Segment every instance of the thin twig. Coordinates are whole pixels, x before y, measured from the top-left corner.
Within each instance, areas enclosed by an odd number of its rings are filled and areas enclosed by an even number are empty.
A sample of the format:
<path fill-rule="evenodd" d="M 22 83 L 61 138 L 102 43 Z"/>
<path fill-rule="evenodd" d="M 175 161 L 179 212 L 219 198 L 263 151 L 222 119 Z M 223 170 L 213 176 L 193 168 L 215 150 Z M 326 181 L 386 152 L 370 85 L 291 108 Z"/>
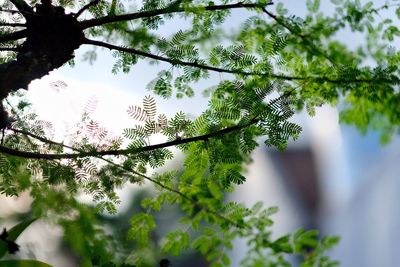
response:
<path fill-rule="evenodd" d="M 33 8 L 23 0 L 10 0 L 10 1 L 17 9 L 26 19 L 28 19 L 30 15 L 34 13 Z"/>
<path fill-rule="evenodd" d="M 14 23 L 0 22 L 0 26 L 5 27 L 26 27 L 26 24 L 24 23 Z"/>
<path fill-rule="evenodd" d="M 12 51 L 17 52 L 18 50 L 18 48 L 14 47 L 0 47 L 0 51 Z"/>
<path fill-rule="evenodd" d="M 94 0 L 90 2 L 81 8 L 74 16 L 76 18 L 77 18 L 86 10 L 93 6 L 97 5 L 100 1 L 101 0 Z"/>
<path fill-rule="evenodd" d="M 165 8 L 147 11 L 143 11 L 139 12 L 120 15 L 112 16 L 108 16 L 81 21 L 80 24 L 82 29 L 86 29 L 91 27 L 104 25 L 104 24 L 137 19 L 143 18 L 147 18 L 165 14 L 177 13 L 186 12 L 191 12 L 191 9 L 185 9 L 184 7 L 180 7 L 174 3 Z M 200 9 L 205 9 L 203 10 L 209 11 L 228 10 L 242 8 L 261 8 L 267 5 L 271 5 L 273 3 L 269 3 L 262 5 L 255 3 L 249 3 L 247 4 L 240 2 L 234 4 L 220 5 L 213 5 L 205 6 L 193 7 L 193 11 Z"/>
<path fill-rule="evenodd" d="M 188 62 L 175 59 L 168 58 L 156 55 L 146 52 L 131 48 L 119 46 L 100 41 L 95 40 L 85 39 L 82 44 L 92 45 L 107 48 L 113 50 L 129 53 L 159 61 L 166 62 L 173 65 L 188 66 L 215 72 L 222 73 L 235 74 L 249 76 L 262 76 L 268 78 L 280 80 L 293 81 L 307 81 L 312 80 L 320 82 L 326 82 L 334 84 L 362 83 L 377 83 L 376 79 L 359 79 L 355 78 L 349 79 L 332 79 L 328 77 L 324 76 L 296 76 L 282 75 L 271 73 L 253 72 L 249 72 L 241 70 L 232 70 L 221 68 L 200 64 L 196 62 Z M 395 82 L 391 79 L 380 79 L 379 82 L 382 83 L 392 83 Z"/>
<path fill-rule="evenodd" d="M 230 70 L 211 66 L 200 64 L 196 62 L 187 62 L 176 59 L 172 59 L 156 55 L 146 52 L 131 48 L 123 47 L 107 43 L 100 41 L 86 39 L 82 42 L 85 44 L 97 46 L 119 51 L 133 54 L 160 61 L 169 63 L 173 65 L 189 66 L 202 69 L 221 73 L 238 74 L 252 76 L 268 76 L 272 78 L 286 80 L 305 80 L 310 78 L 308 77 L 299 77 L 280 75 L 262 73 L 254 72 L 248 72 L 240 70 Z"/>
<path fill-rule="evenodd" d="M 22 13 L 20 11 L 16 10 L 6 9 L 0 8 L 0 12 L 4 12 L 13 14 L 20 13 Z"/>
<path fill-rule="evenodd" d="M 301 39 L 302 43 L 305 44 L 306 49 L 310 52 L 315 54 L 315 53 L 320 55 L 327 59 L 332 65 L 334 64 L 333 60 L 326 53 L 322 51 L 318 47 L 314 45 L 312 41 L 311 41 L 305 36 L 297 32 L 289 25 L 282 19 L 270 12 L 265 8 L 262 8 L 263 12 L 273 19 L 276 23 L 280 25 L 286 29 L 292 34 L 296 36 Z"/>
<path fill-rule="evenodd" d="M 121 165 L 103 157 L 99 155 L 95 157 L 108 163 L 120 169 L 138 176 L 155 184 L 166 190 L 174 193 L 178 195 L 182 198 L 192 203 L 196 207 L 201 209 L 227 222 L 233 226 L 240 228 L 244 227 L 243 226 L 224 216 L 218 212 L 211 209 L 203 205 L 187 195 L 176 189 L 160 182 L 153 178 L 122 165 Z M 68 145 L 50 140 L 25 131 L 19 130 L 20 129 L 9 128 L 8 130 L 30 137 L 34 138 L 44 143 L 56 145 L 70 149 L 76 152 L 82 153 L 83 151 Z"/>
<path fill-rule="evenodd" d="M 192 203 L 193 206 L 201 209 L 227 222 L 233 226 L 240 228 L 242 228 L 246 225 L 241 225 L 228 218 L 224 216 L 220 213 L 211 209 L 206 206 L 203 205 L 197 201 L 185 194 L 178 190 L 167 185 L 163 184 L 155 179 L 130 169 L 119 164 L 117 164 L 107 159 L 101 157 L 99 158 L 113 165 L 126 171 L 131 172 L 136 175 L 141 177 L 161 187 L 166 190 L 174 193 L 178 195 L 182 198 Z"/>
<path fill-rule="evenodd" d="M 259 121 L 256 119 L 252 119 L 249 123 L 242 125 L 237 125 L 207 134 L 202 135 L 188 138 L 177 139 L 172 141 L 167 142 L 154 145 L 146 146 L 140 148 L 115 150 L 93 151 L 88 152 L 84 151 L 77 153 L 48 154 L 47 154 L 17 150 L 4 146 L 0 146 L 0 152 L 11 155 L 25 158 L 38 159 L 73 159 L 87 157 L 91 157 L 111 155 L 129 155 L 136 154 L 144 152 L 152 151 L 158 149 L 190 143 L 200 141 L 206 141 L 211 138 L 219 137 L 225 134 L 237 131 L 249 126 L 257 123 Z"/>

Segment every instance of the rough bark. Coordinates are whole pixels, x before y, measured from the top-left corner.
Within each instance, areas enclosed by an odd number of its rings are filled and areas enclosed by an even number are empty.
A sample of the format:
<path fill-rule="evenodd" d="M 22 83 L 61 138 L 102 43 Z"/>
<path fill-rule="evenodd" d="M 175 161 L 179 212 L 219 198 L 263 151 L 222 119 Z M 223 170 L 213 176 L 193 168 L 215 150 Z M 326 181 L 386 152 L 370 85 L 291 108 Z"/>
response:
<path fill-rule="evenodd" d="M 14 40 L 26 37 L 22 45 L 18 48 L 16 59 L 6 63 L 0 64 L 0 101 L 7 97 L 9 93 L 13 92 L 19 89 L 26 89 L 31 81 L 37 79 L 41 78 L 46 75 L 51 71 L 60 67 L 74 57 L 73 53 L 82 43 L 84 39 L 84 35 L 78 21 L 70 14 L 65 14 L 64 9 L 58 6 L 53 6 L 49 1 L 42 1 L 42 3 L 36 6 L 35 12 L 25 14 L 26 22 L 26 29 L 12 34 Z M 0 129 L 6 126 L 4 121 L 0 121 Z M 0 105 L 1 113 L 5 112 Z M 8 41 L 4 36 L 3 40 Z"/>

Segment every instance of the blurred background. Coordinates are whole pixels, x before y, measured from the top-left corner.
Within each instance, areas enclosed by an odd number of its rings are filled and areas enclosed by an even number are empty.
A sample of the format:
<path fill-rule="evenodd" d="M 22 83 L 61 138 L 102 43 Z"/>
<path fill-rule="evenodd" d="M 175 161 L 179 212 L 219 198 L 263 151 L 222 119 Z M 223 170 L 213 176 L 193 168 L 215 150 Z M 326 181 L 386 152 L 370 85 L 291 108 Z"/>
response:
<path fill-rule="evenodd" d="M 261 146 L 254 152 L 253 161 L 246 169 L 247 182 L 239 187 L 229 198 L 251 205 L 260 200 L 267 206 L 279 206 L 279 213 L 273 217 L 275 221 L 274 234 L 280 236 L 300 227 L 318 229 L 324 234 L 341 236 L 341 241 L 331 252 L 332 258 L 339 260 L 342 266 L 385 267 L 398 266 L 400 248 L 399 241 L 400 210 L 397 203 L 400 199 L 400 139 L 396 135 L 388 145 L 379 144 L 379 134 L 374 131 L 362 136 L 353 126 L 338 125 L 338 111 L 335 107 L 323 106 L 317 110 L 315 118 L 301 113 L 294 118 L 304 129 L 299 140 L 290 144 L 286 151 L 281 152 Z M 87 47 L 82 47 L 76 54 L 76 67 L 66 66 L 31 84 L 28 96 L 41 118 L 51 121 L 61 133 L 78 120 L 87 101 L 96 101 L 97 108 L 94 114 L 102 124 L 116 134 L 120 134 L 124 128 L 134 124 L 126 112 L 129 105 L 140 104 L 143 97 L 151 93 L 145 90 L 146 85 L 165 65 L 150 66 L 146 64 L 138 64 L 127 74 L 111 74 L 113 59 L 108 51 L 98 50 L 98 58 L 92 66 L 86 62 L 81 62 Z M 35 222 L 17 243 L 21 245 L 19 257 L 40 259 L 57 267 L 70 267 L 77 266 L 73 256 L 60 240 L 61 230 L 42 222 Z M 128 219 L 138 208 L 138 199 L 150 192 L 139 190 L 132 185 L 118 192 L 122 199 L 117 216 L 104 216 L 104 221 L 123 230 L 129 228 Z M 0 227 L 9 227 L 16 223 L 18 216 L 29 211 L 29 194 L 16 198 L 0 197 Z M 201 113 L 208 101 L 198 93 L 195 98 L 170 101 L 157 98 L 158 110 L 169 115 L 181 110 L 195 116 Z M 291 13 L 301 17 L 306 12 L 305 1 L 289 1 L 282 1 Z M 238 266 L 245 250 L 246 243 L 238 241 L 232 253 L 233 266 Z M 158 220 L 171 227 L 176 223 L 176 211 L 170 210 L 159 215 Z M 339 38 L 350 47 L 354 47 L 363 39 L 344 31 Z M 173 266 L 187 266 L 200 267 L 207 266 L 205 262 L 198 261 L 196 266 L 186 263 L 184 258 L 175 261 Z M 199 88 L 205 87 L 222 78 L 213 76 L 209 81 L 199 84 Z M 321 7 L 324 12 L 331 12 L 329 1 L 324 1 Z M 165 25 L 165 34 L 181 25 Z M 180 166 L 178 157 L 170 166 Z M 54 86 L 54 82 L 61 82 L 62 86 Z M 244 15 L 239 12 L 232 17 Z M 187 260 L 195 255 L 186 255 Z M 168 229 L 161 229 L 159 235 Z"/>

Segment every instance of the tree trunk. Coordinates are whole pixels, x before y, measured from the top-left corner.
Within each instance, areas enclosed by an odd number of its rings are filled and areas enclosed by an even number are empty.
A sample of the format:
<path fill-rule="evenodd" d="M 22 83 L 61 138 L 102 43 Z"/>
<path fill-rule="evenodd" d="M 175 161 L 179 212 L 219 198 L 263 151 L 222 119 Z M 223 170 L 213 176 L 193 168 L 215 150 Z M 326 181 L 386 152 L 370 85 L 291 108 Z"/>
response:
<path fill-rule="evenodd" d="M 26 22 L 26 30 L 14 34 L 18 40 L 22 35 L 27 38 L 17 50 L 17 55 L 16 59 L 6 63 L 0 64 L 0 101 L 6 98 L 8 94 L 19 89 L 27 89 L 31 81 L 37 79 L 41 78 L 46 75 L 51 71 L 60 67 L 74 57 L 73 52 L 83 43 L 84 35 L 78 21 L 74 18 L 72 14 L 65 14 L 63 7 L 50 5 L 51 3 L 42 1 L 42 4 L 36 5 L 36 12 L 25 14 Z M 0 124 L 0 128 L 6 127 L 7 123 L 4 109 L 1 105 Z"/>

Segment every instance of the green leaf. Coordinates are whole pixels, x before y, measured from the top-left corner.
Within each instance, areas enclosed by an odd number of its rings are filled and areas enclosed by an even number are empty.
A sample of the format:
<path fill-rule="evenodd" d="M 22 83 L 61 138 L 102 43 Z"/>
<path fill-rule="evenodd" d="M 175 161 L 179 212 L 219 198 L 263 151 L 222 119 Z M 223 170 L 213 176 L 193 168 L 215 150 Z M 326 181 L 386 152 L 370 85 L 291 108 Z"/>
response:
<path fill-rule="evenodd" d="M 229 266 L 231 262 L 230 258 L 229 257 L 226 253 L 222 253 L 221 258 L 221 260 L 224 265 L 225 266 Z"/>
<path fill-rule="evenodd" d="M 210 192 L 216 200 L 217 199 L 221 199 L 223 196 L 223 192 L 222 194 L 221 190 L 218 185 L 212 182 L 210 182 L 206 185 L 208 185 L 208 188 Z"/>
<path fill-rule="evenodd" d="M 314 13 L 318 11 L 320 5 L 320 1 L 318 0 L 307 0 L 306 4 L 307 6 L 308 11 L 312 13 Z"/>
<path fill-rule="evenodd" d="M 224 267 L 224 265 L 222 263 L 218 262 L 214 262 L 212 263 L 211 263 L 210 267 Z"/>
<path fill-rule="evenodd" d="M 180 254 L 182 249 L 188 248 L 190 244 L 190 238 L 188 233 L 184 231 L 180 230 L 176 230 L 176 231 L 168 233 L 166 237 L 166 242 L 162 248 L 163 253 L 170 253 L 175 256 L 181 255 Z"/>
<path fill-rule="evenodd" d="M 275 214 L 279 211 L 279 208 L 275 206 L 274 207 L 270 207 L 266 210 L 266 214 L 269 216 Z"/>
<path fill-rule="evenodd" d="M 286 235 L 278 239 L 271 244 L 271 248 L 275 251 L 274 252 L 280 253 L 278 252 L 293 253 L 293 249 L 291 244 L 290 241 L 290 236 L 288 235 Z"/>
<path fill-rule="evenodd" d="M 136 241 L 140 244 L 144 246 L 148 245 L 149 241 L 149 235 L 152 230 L 156 228 L 156 225 L 153 216 L 149 214 L 143 213 L 137 213 L 139 214 L 135 214 L 130 220 L 130 223 L 132 226 L 128 233 L 128 238 Z"/>
<path fill-rule="evenodd" d="M 207 236 L 203 235 L 199 237 L 192 242 L 192 248 L 199 250 L 204 256 L 211 248 L 212 242 L 210 238 Z"/>
<path fill-rule="evenodd" d="M 340 237 L 338 236 L 325 236 L 327 237 L 323 237 L 321 241 L 322 243 L 326 248 L 330 249 L 334 246 L 339 243 L 340 239 Z"/>
<path fill-rule="evenodd" d="M 297 252 L 301 252 L 305 250 L 312 249 L 316 247 L 318 243 L 318 239 L 319 231 L 315 230 L 305 230 L 301 228 L 297 230 L 293 236 L 293 240 L 295 247 L 295 251 Z"/>
<path fill-rule="evenodd" d="M 225 180 L 222 181 L 224 187 L 228 187 L 231 183 L 238 184 L 243 184 L 245 181 L 247 179 L 236 170 L 231 169 L 227 171 L 226 175 Z"/>
<path fill-rule="evenodd" d="M 284 3 L 279 2 L 278 4 L 277 2 L 276 8 L 276 12 L 280 15 L 282 16 L 288 13 L 288 9 L 285 8 L 283 4 Z"/>
<path fill-rule="evenodd" d="M 262 208 L 263 206 L 263 202 L 259 201 L 257 202 L 252 206 L 251 211 L 253 214 L 257 214 Z"/>
<path fill-rule="evenodd" d="M 115 15 L 116 8 L 117 4 L 117 1 L 116 0 L 112 0 L 111 7 L 110 6 L 109 16 L 111 16 L 111 17 Z"/>

